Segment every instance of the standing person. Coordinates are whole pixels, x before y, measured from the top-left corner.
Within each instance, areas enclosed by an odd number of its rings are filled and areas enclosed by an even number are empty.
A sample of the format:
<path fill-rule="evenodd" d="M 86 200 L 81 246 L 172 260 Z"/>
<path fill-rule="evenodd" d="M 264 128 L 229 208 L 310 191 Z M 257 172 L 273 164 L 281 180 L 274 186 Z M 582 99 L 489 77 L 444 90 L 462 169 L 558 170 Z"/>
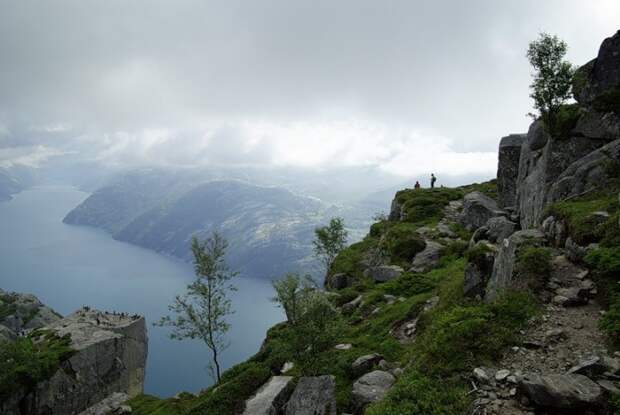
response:
<path fill-rule="evenodd" d="M 414 186 L 414 187 L 416 190 L 420 189 L 421 186 L 420 185 L 419 181 L 416 181 L 415 185 Z"/>
<path fill-rule="evenodd" d="M 431 189 L 433 189 L 436 181 L 437 180 L 434 174 L 432 172 L 431 175 Z"/>

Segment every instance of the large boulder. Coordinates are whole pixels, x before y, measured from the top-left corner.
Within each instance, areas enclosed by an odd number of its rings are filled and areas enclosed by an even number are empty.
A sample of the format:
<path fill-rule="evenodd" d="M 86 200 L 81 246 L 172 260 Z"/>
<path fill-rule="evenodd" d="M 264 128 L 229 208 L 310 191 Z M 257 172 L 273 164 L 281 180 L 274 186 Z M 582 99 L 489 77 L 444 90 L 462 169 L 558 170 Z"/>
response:
<path fill-rule="evenodd" d="M 620 138 L 619 138 L 590 153 L 574 162 L 564 170 L 551 187 L 548 198 L 549 202 L 559 201 L 607 186 L 611 178 L 618 177 L 620 170 Z"/>
<path fill-rule="evenodd" d="M 498 206 L 504 208 L 514 206 L 516 202 L 516 185 L 518 176 L 519 162 L 521 152 L 521 148 L 526 137 L 526 134 L 512 134 L 502 138 L 499 145 L 497 178 Z"/>
<path fill-rule="evenodd" d="M 500 216 L 505 216 L 506 212 L 502 210 L 498 207 L 497 202 L 480 192 L 476 191 L 466 194 L 463 203 L 463 208 L 459 218 L 460 223 L 469 230 L 474 230 L 485 225 L 490 218 Z"/>
<path fill-rule="evenodd" d="M 516 232 L 507 239 L 505 239 L 501 245 L 493 266 L 493 271 L 486 288 L 485 300 L 491 301 L 498 297 L 504 290 L 521 286 L 524 282 L 519 280 L 516 270 L 516 264 L 517 256 L 521 248 L 525 246 L 533 246 L 542 245 L 545 240 L 545 235 L 540 231 L 536 229 L 530 229 Z"/>
<path fill-rule="evenodd" d="M 514 233 L 517 227 L 516 223 L 511 221 L 503 216 L 498 216 L 488 220 L 485 226 L 487 234 L 486 234 L 489 241 L 495 243 L 500 243 Z"/>
<path fill-rule="evenodd" d="M 71 347 L 75 352 L 48 380 L 40 382 L 30 390 L 19 391 L 0 404 L 0 413 L 8 415 L 54 415 L 79 413 L 116 393 L 123 393 L 130 397 L 143 393 L 147 347 L 146 325 L 143 317 L 107 313 L 85 308 L 46 327 L 61 337 L 67 335 L 71 337 Z"/>
<path fill-rule="evenodd" d="M 572 132 L 576 136 L 583 136 L 591 138 L 598 138 L 606 140 L 613 140 L 620 137 L 620 117 L 618 114 L 611 112 L 606 113 L 597 111 L 593 109 L 581 109 L 581 112 L 576 124 Z"/>
<path fill-rule="evenodd" d="M 290 393 L 293 377 L 289 376 L 274 376 L 257 391 L 253 397 L 246 401 L 245 409 L 242 415 L 277 415 L 285 404 Z"/>
<path fill-rule="evenodd" d="M 519 381 L 519 386 L 522 392 L 538 407 L 571 410 L 583 408 L 592 408 L 600 403 L 603 398 L 603 392 L 600 386 L 585 376 L 577 374 L 557 374 L 542 376 L 534 373 L 523 376 Z"/>
<path fill-rule="evenodd" d="M 425 248 L 420 252 L 416 254 L 412 262 L 412 266 L 410 271 L 417 272 L 425 272 L 437 266 L 440 258 L 440 253 L 443 247 L 444 246 L 436 242 L 429 240 L 425 240 L 426 245 Z"/>
<path fill-rule="evenodd" d="M 352 399 L 356 408 L 357 412 L 361 413 L 366 405 L 380 400 L 384 397 L 395 382 L 395 377 L 387 371 L 376 370 L 362 376 L 353 384 Z"/>
<path fill-rule="evenodd" d="M 604 40 L 601 44 L 597 58 L 580 68 L 577 72 L 574 78 L 573 91 L 575 98 L 581 104 L 601 109 L 610 109 L 609 105 L 613 98 L 619 99 L 620 79 L 620 30 L 614 35 Z M 618 105 L 617 101 L 614 105 Z"/>
<path fill-rule="evenodd" d="M 400 266 L 392 265 L 380 265 L 382 266 L 371 267 L 364 271 L 364 275 L 367 277 L 371 277 L 375 282 L 386 282 L 394 279 L 399 277 L 404 271 Z"/>
<path fill-rule="evenodd" d="M 294 391 L 286 405 L 285 415 L 336 415 L 335 384 L 335 380 L 333 376 L 327 375 L 315 377 L 304 377 L 300 378 Z"/>

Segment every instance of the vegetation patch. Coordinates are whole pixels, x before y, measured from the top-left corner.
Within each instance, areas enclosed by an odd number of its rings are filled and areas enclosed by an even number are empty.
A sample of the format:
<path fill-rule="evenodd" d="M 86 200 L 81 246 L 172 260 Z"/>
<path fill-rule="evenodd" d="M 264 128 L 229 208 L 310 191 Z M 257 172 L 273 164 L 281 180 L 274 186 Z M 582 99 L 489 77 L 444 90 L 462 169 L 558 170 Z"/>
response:
<path fill-rule="evenodd" d="M 564 104 L 559 107 L 554 118 L 554 123 L 550 126 L 545 123 L 545 129 L 553 138 L 560 139 L 568 139 L 572 130 L 575 128 L 578 121 L 581 116 L 580 108 L 578 104 Z"/>
<path fill-rule="evenodd" d="M 601 292 L 606 294 L 602 299 L 608 306 L 607 312 L 601 319 L 600 323 L 602 329 L 616 348 L 620 348 L 620 246 L 606 248 L 599 248 L 588 253 L 584 259 L 593 272 L 597 280 L 597 284 L 603 288 Z"/>
<path fill-rule="evenodd" d="M 50 331 L 39 330 L 26 337 L 20 337 L 14 342 L 0 342 L 0 398 L 5 398 L 15 392 L 21 390 L 28 391 L 35 387 L 37 383 L 49 379 L 59 368 L 62 362 L 69 358 L 75 351 L 70 347 L 71 339 L 69 335 L 61 337 Z"/>
<path fill-rule="evenodd" d="M 414 256 L 425 248 L 426 244 L 416 231 L 418 227 L 413 224 L 403 222 L 396 224 L 389 229 L 381 242 L 392 263 L 410 263 Z"/>
<path fill-rule="evenodd" d="M 412 223 L 419 226 L 426 225 L 431 225 L 436 223 L 443 217 L 443 208 L 451 201 L 461 199 L 465 194 L 463 190 L 456 188 L 439 188 L 435 189 L 408 189 L 400 191 L 396 195 L 396 200 L 402 207 L 404 214 L 404 221 Z"/>

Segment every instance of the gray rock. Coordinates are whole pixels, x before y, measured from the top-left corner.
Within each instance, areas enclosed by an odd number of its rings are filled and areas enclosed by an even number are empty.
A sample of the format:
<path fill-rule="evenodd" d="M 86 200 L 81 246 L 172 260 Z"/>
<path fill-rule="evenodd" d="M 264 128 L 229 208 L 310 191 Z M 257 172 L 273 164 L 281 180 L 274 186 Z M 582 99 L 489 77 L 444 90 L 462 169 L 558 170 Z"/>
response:
<path fill-rule="evenodd" d="M 509 375 L 510 375 L 510 371 L 506 369 L 500 369 L 502 370 L 498 370 L 495 375 L 495 380 L 500 382 L 506 380 Z"/>
<path fill-rule="evenodd" d="M 591 408 L 601 403 L 603 396 L 601 387 L 583 375 L 574 374 L 560 375 L 558 374 L 543 376 L 536 374 L 528 374 L 519 380 L 519 386 L 522 392 L 537 406 L 550 408 L 563 409 Z"/>
<path fill-rule="evenodd" d="M 0 413 L 10 415 L 69 414 L 83 411 L 117 392 L 133 397 L 143 392 L 147 347 L 147 342 L 145 321 L 143 317 L 111 314 L 89 309 L 82 309 L 45 327 L 62 336 L 71 335 L 71 348 L 76 352 L 48 380 L 38 383 L 31 392 L 20 391 L 0 404 Z"/>
<path fill-rule="evenodd" d="M 351 281 L 345 273 L 338 273 L 328 277 L 327 282 L 327 287 L 333 289 L 343 289 L 348 287 L 351 285 Z"/>
<path fill-rule="evenodd" d="M 499 145 L 499 157 L 497 177 L 498 203 L 499 207 L 503 208 L 516 205 L 516 184 L 518 176 L 519 161 L 521 152 L 521 148 L 526 138 L 526 134 L 512 134 L 502 138 Z"/>
<path fill-rule="evenodd" d="M 364 407 L 369 404 L 383 399 L 395 381 L 395 377 L 390 373 L 380 370 L 376 370 L 362 376 L 353 384 L 352 397 L 353 402 L 359 413 L 361 413 Z"/>
<path fill-rule="evenodd" d="M 410 271 L 415 272 L 426 272 L 431 269 L 437 266 L 439 262 L 441 250 L 444 246 L 436 242 L 430 240 L 426 240 L 426 247 L 420 252 L 416 254 L 412 262 L 412 266 Z"/>
<path fill-rule="evenodd" d="M 293 377 L 289 376 L 274 376 L 257 391 L 254 396 L 247 400 L 243 414 L 246 415 L 277 415 L 285 404 L 290 394 Z"/>
<path fill-rule="evenodd" d="M 541 227 L 547 238 L 552 245 L 556 247 L 561 247 L 565 246 L 567 235 L 567 231 L 566 226 L 563 220 L 558 220 L 553 216 L 549 216 L 543 220 Z"/>
<path fill-rule="evenodd" d="M 535 120 L 530 126 L 528 132 L 526 136 L 527 140 L 527 144 L 530 150 L 534 151 L 542 149 L 546 145 L 549 140 L 549 136 L 545 130 L 542 120 Z"/>
<path fill-rule="evenodd" d="M 365 355 L 358 358 L 354 361 L 351 368 L 354 375 L 358 377 L 368 372 L 384 358 L 375 352 L 371 354 Z"/>
<path fill-rule="evenodd" d="M 355 299 L 347 303 L 342 306 L 342 312 L 345 313 L 350 313 L 360 306 L 362 302 L 362 296 L 358 295 Z"/>
<path fill-rule="evenodd" d="M 464 227 L 470 230 L 474 230 L 485 225 L 490 218 L 498 216 L 505 216 L 506 212 L 500 209 L 495 201 L 487 196 L 477 191 L 475 191 L 465 195 L 463 203 L 463 209 L 460 214 L 459 221 Z"/>
<path fill-rule="evenodd" d="M 581 104 L 597 106 L 597 102 L 603 95 L 620 86 L 620 30 L 613 36 L 605 39 L 601 44 L 597 58 L 582 67 L 578 70 L 575 78 L 580 80 L 573 83 L 573 92 L 576 100 Z"/>
<path fill-rule="evenodd" d="M 614 376 L 620 376 L 620 363 L 617 359 L 604 355 L 599 355 L 597 356 L 592 356 L 586 359 L 581 360 L 577 365 L 569 369 L 568 373 L 584 375 L 592 379 L 596 379 L 601 377 L 606 374 Z"/>
<path fill-rule="evenodd" d="M 390 212 L 388 217 L 390 221 L 398 221 L 402 220 L 403 216 L 402 207 L 397 198 L 395 197 L 392 202 L 391 205 Z"/>
<path fill-rule="evenodd" d="M 336 415 L 335 384 L 335 380 L 333 376 L 327 375 L 315 377 L 304 377 L 300 378 L 294 391 L 286 405 L 285 414 L 288 415 Z"/>
<path fill-rule="evenodd" d="M 372 267 L 368 269 L 364 272 L 365 276 L 369 276 L 376 282 L 386 282 L 394 279 L 399 277 L 404 271 L 401 267 L 394 265 L 380 265 L 382 266 Z"/>
<path fill-rule="evenodd" d="M 95 405 L 80 413 L 80 415 L 97 415 L 120 414 L 127 414 L 131 413 L 131 408 L 123 404 L 129 399 L 128 394 L 115 392 Z"/>
<path fill-rule="evenodd" d="M 18 334 L 24 331 L 39 328 L 59 320 L 61 316 L 53 310 L 41 303 L 37 297 L 31 294 L 27 294 L 11 292 L 0 291 L 0 305 L 4 307 L 9 312 L 6 316 L 0 320 L 0 324 L 9 328 L 13 333 Z"/>
<path fill-rule="evenodd" d="M 507 239 L 505 239 L 501 245 L 493 266 L 493 271 L 486 288 L 485 301 L 493 301 L 500 293 L 507 289 L 516 287 L 523 283 L 523 281 L 519 281 L 515 271 L 516 257 L 521 247 L 525 245 L 540 245 L 544 243 L 545 237 L 543 233 L 536 229 L 530 229 L 516 232 Z"/>
<path fill-rule="evenodd" d="M 496 250 L 495 250 L 493 246 L 482 241 L 478 243 L 487 245 L 485 246 L 493 247 L 491 251 L 484 253 L 484 255 L 476 257 L 466 264 L 464 275 L 463 292 L 466 297 L 474 298 L 478 297 L 482 298 L 485 294 L 485 289 L 492 275 L 495 259 Z"/>
<path fill-rule="evenodd" d="M 579 287 L 567 287 L 565 288 L 560 288 L 556 290 L 556 297 L 554 297 L 553 302 L 559 305 L 567 307 L 587 304 L 588 302 L 589 291 L 583 289 Z M 557 297 L 562 297 L 558 300 Z"/>
<path fill-rule="evenodd" d="M 484 227 L 487 229 L 487 239 L 491 242 L 495 243 L 499 243 L 514 233 L 516 229 L 517 224 L 511 221 L 503 216 L 497 216 L 499 217 L 494 217 L 488 220 Z"/>
<path fill-rule="evenodd" d="M 0 341 L 13 341 L 17 338 L 17 334 L 13 331 L 7 327 L 3 325 L 0 325 Z"/>
<path fill-rule="evenodd" d="M 586 253 L 586 247 L 583 247 L 574 242 L 571 237 L 567 237 L 565 244 L 566 254 L 568 259 L 574 262 L 580 262 L 585 257 Z"/>
<path fill-rule="evenodd" d="M 519 175 L 517 181 L 517 211 L 522 229 L 528 229 L 538 226 L 542 218 L 543 213 L 547 205 L 551 202 L 550 189 L 560 176 L 571 164 L 604 145 L 608 141 L 584 137 L 570 137 L 562 140 L 554 139 L 548 139 L 543 147 L 539 149 L 535 144 L 533 150 L 529 144 L 522 147 L 519 168 Z M 528 133 L 528 143 L 538 141 L 536 121 Z"/>
<path fill-rule="evenodd" d="M 559 201 L 607 186 L 609 182 L 620 170 L 620 138 L 595 150 L 573 162 L 559 176 L 550 189 L 548 198 L 549 202 Z"/>
<path fill-rule="evenodd" d="M 488 228 L 486 226 L 482 226 L 477 229 L 473 232 L 472 236 L 469 242 L 469 246 L 470 248 L 474 247 L 477 242 L 489 240 Z"/>
<path fill-rule="evenodd" d="M 352 348 L 352 344 L 348 343 L 343 343 L 335 346 L 333 347 L 337 350 L 349 350 Z"/>
<path fill-rule="evenodd" d="M 582 113 L 578 120 L 576 125 L 572 132 L 576 135 L 581 135 L 590 138 L 598 138 L 606 140 L 614 140 L 620 137 L 620 116 L 612 112 L 601 113 L 591 109 L 582 109 Z"/>

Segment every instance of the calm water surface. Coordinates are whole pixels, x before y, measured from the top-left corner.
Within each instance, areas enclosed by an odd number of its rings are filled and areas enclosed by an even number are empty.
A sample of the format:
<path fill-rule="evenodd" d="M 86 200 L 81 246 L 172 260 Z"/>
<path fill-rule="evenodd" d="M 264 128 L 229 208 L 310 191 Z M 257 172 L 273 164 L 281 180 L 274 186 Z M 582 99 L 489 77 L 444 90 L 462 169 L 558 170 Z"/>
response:
<path fill-rule="evenodd" d="M 177 294 L 182 292 L 194 274 L 191 266 L 138 247 L 114 240 L 107 234 L 100 230 L 63 224 L 62 219 L 66 213 L 86 198 L 88 194 L 67 186 L 44 186 L 22 192 L 8 202 L 0 202 L 0 288 L 6 290 L 33 293 L 44 303 L 65 315 L 84 305 L 107 310 L 114 310 L 145 315 L 149 326 L 149 349 L 145 392 L 162 396 L 172 395 L 182 390 L 195 392 L 211 384 L 207 368 L 209 354 L 199 342 L 169 340 L 166 336 L 168 329 L 152 327 L 151 323 L 167 312 L 167 306 Z M 233 295 L 233 307 L 236 311 L 230 320 L 232 326 L 229 336 L 232 346 L 224 353 L 223 363 L 226 368 L 245 359 L 257 351 L 268 327 L 283 319 L 282 313 L 268 299 L 273 295 L 269 281 L 238 277 L 235 284 L 239 290 Z"/>

